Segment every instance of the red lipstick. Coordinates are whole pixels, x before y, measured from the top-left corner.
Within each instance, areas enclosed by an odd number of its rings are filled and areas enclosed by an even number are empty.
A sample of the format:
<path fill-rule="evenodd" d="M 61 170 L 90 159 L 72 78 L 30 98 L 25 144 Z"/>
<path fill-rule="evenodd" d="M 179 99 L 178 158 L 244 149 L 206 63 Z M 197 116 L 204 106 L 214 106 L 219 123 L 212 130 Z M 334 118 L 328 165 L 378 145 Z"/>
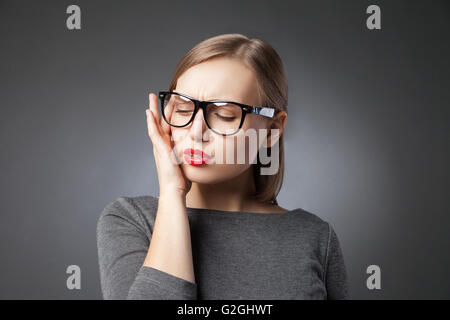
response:
<path fill-rule="evenodd" d="M 201 150 L 197 149 L 190 148 L 186 148 L 184 151 L 184 158 L 186 162 L 192 165 L 200 165 L 207 164 L 209 161 L 211 157 L 206 153 Z"/>

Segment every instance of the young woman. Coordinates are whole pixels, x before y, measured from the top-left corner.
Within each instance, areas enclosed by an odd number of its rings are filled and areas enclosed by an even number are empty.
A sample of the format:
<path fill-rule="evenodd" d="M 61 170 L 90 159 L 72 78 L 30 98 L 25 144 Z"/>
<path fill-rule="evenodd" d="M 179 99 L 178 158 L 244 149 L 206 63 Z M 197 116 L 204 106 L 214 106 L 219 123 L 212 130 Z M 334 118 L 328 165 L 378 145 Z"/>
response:
<path fill-rule="evenodd" d="M 159 183 L 159 197 L 146 196 L 120 197 L 106 206 L 98 221 L 97 236 L 102 292 L 106 299 L 348 299 L 347 274 L 338 238 L 329 223 L 302 209 L 287 210 L 278 205 L 276 198 L 282 184 L 284 167 L 283 132 L 287 117 L 288 87 L 283 64 L 278 54 L 270 45 L 259 39 L 250 39 L 240 34 L 224 34 L 203 41 L 190 50 L 180 61 L 168 90 L 149 95 L 149 107 L 146 111 L 148 134 L 152 142 Z M 266 150 L 275 164 L 274 174 L 265 174 L 261 150 Z M 243 153 L 247 155 L 244 161 L 237 161 L 238 155 Z"/>

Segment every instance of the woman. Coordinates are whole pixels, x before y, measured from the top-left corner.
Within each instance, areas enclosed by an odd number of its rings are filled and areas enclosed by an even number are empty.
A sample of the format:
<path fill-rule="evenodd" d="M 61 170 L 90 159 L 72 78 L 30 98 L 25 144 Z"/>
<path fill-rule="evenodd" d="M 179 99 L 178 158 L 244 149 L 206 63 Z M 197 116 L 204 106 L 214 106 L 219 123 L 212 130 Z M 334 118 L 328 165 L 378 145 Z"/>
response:
<path fill-rule="evenodd" d="M 203 41 L 188 52 L 179 63 L 168 91 L 159 92 L 160 106 L 158 110 L 158 97 L 150 92 L 147 113 L 148 135 L 152 142 L 159 183 L 159 196 L 120 197 L 106 206 L 98 220 L 97 237 L 102 290 L 104 299 L 348 299 L 347 274 L 338 239 L 332 227 L 317 216 L 302 209 L 288 210 L 279 206 L 276 198 L 282 183 L 284 167 L 283 132 L 287 117 L 287 82 L 282 61 L 274 49 L 262 40 L 248 38 L 240 34 L 224 34 Z M 276 163 L 274 174 L 264 174 L 262 169 L 269 169 L 262 159 L 264 154 L 270 154 L 272 162 Z M 249 157 L 243 161 L 236 161 L 243 153 Z"/>

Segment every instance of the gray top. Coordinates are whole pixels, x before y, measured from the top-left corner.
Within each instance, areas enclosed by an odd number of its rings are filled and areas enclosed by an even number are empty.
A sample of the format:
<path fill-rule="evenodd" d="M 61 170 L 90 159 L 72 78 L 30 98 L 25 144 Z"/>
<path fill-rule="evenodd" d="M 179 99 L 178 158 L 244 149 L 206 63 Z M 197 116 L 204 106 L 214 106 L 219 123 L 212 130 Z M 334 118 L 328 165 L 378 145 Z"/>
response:
<path fill-rule="evenodd" d="M 190 227 L 195 278 L 196 284 L 154 268 L 143 266 L 150 242 L 159 199 L 151 196 L 138 196 L 136 197 L 120 197 L 106 206 L 99 217 L 97 228 L 97 240 L 102 294 L 105 299 L 309 299 L 349 299 L 347 275 L 342 253 L 338 239 L 331 225 L 317 216 L 300 208 L 283 213 L 270 213 L 238 212 L 192 208 L 186 208 Z"/>

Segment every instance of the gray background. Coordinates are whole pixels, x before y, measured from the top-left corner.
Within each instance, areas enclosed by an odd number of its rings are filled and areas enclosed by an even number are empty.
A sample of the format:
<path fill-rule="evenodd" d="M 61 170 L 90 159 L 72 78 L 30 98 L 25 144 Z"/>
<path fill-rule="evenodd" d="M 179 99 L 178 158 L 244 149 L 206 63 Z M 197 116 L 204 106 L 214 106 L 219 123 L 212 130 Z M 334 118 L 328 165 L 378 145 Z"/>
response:
<path fill-rule="evenodd" d="M 360 299 L 450 298 L 449 177 L 449 29 L 450 5 L 444 1 L 257 1 L 75 1 L 0 1 L 1 207 L 0 230 L 0 298 L 101 299 L 95 232 L 97 218 L 105 205 L 120 196 L 157 195 L 158 187 L 150 140 L 147 135 L 145 116 L 149 92 L 167 89 L 177 62 L 195 44 L 214 35 L 236 32 L 266 40 L 277 50 L 285 64 L 289 83 L 289 115 L 286 132 L 287 175 L 279 199 L 281 205 L 290 209 L 301 207 L 331 222 L 340 238 L 350 278 L 352 298 Z M 382 30 L 370 31 L 365 27 L 366 7 L 377 3 L 382 9 Z M 367 265 L 378 264 L 382 271 L 382 290 L 369 291 L 365 286 Z M 66 7 L 74 2 L 81 7 L 82 30 L 70 31 L 66 28 Z M 66 290 L 66 266 L 78 264 L 82 271 L 82 290 Z"/>

